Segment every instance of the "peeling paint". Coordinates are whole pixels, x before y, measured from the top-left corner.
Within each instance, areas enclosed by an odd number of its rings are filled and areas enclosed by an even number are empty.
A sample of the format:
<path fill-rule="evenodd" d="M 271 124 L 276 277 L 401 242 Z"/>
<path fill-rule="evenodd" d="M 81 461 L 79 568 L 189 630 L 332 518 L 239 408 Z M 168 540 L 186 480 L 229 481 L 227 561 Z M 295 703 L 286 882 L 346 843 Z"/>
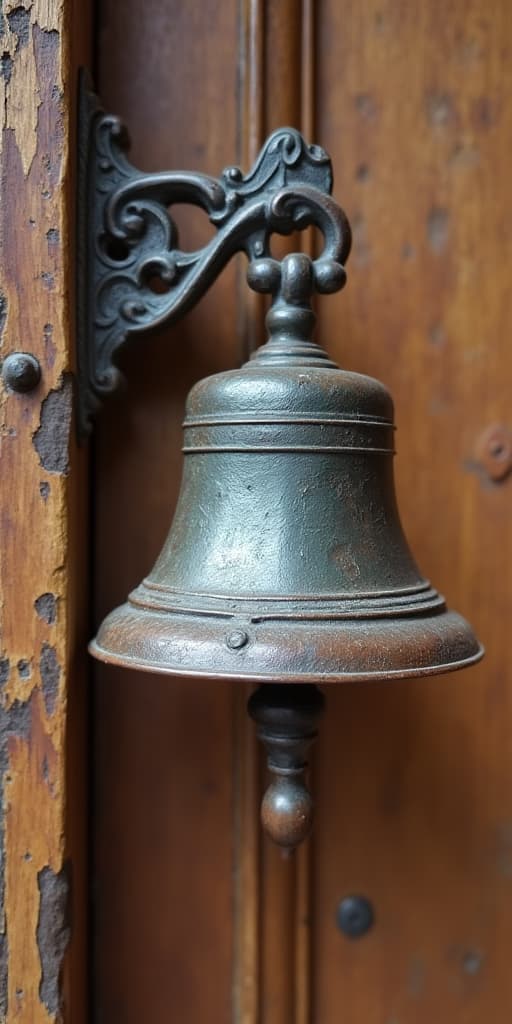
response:
<path fill-rule="evenodd" d="M 9 769 L 9 740 L 12 736 L 27 740 L 30 734 L 32 718 L 31 701 L 25 702 L 15 701 L 8 709 L 4 707 L 0 708 L 0 807 L 2 811 L 5 806 L 4 788 Z M 8 1012 L 8 969 L 9 957 L 8 940 L 5 910 L 5 826 L 3 812 L 0 816 L 0 1020 L 5 1020 Z"/>
<path fill-rule="evenodd" d="M 5 127 L 12 131 L 20 155 L 24 176 L 28 177 L 37 149 L 38 110 L 41 103 L 36 65 L 33 50 L 32 39 L 17 52 L 9 84 L 6 89 L 5 120 Z"/>
<path fill-rule="evenodd" d="M 0 660 L 0 689 L 4 689 L 9 679 L 10 671 L 10 663 L 8 658 L 2 657 Z"/>
<path fill-rule="evenodd" d="M 2 1021 L 6 1019 L 8 1008 L 8 942 L 6 933 L 3 926 L 0 935 L 0 1017 Z M 3 858 L 3 850 L 0 865 L 2 876 L 4 871 Z M 1 891 L 3 901 L 3 885 Z"/>
<path fill-rule="evenodd" d="M 69 468 L 69 440 L 72 406 L 72 385 L 71 376 L 67 375 L 60 387 L 50 392 L 41 404 L 40 425 L 33 437 L 33 444 L 38 454 L 41 465 L 47 472 L 67 475 Z"/>
<path fill-rule="evenodd" d="M 12 736 L 23 739 L 27 741 L 30 734 L 32 715 L 31 701 L 21 701 L 15 700 L 8 709 L 4 707 L 0 712 L 0 769 L 2 774 L 6 771 L 8 766 L 7 743 L 8 738 Z"/>
<path fill-rule="evenodd" d="M 55 647 L 46 643 L 42 645 L 39 664 L 43 694 L 46 711 L 49 716 L 53 715 L 58 694 L 61 672 L 61 668 L 58 661 Z"/>
<path fill-rule="evenodd" d="M 24 659 L 20 659 L 17 664 L 17 670 L 20 678 L 25 680 L 31 677 L 32 671 L 31 665 L 30 661 Z"/>
<path fill-rule="evenodd" d="M 5 296 L 0 292 L 0 339 L 2 337 L 6 322 L 7 316 L 7 302 Z"/>
<path fill-rule="evenodd" d="M 24 6 L 19 5 L 7 14 L 7 21 L 11 32 L 17 36 L 16 52 L 28 45 L 30 36 L 30 12 Z"/>
<path fill-rule="evenodd" d="M 53 290 L 55 286 L 55 278 L 53 274 L 47 271 L 42 271 L 40 277 L 46 290 Z"/>
<path fill-rule="evenodd" d="M 36 939 L 41 963 L 41 978 L 39 990 L 40 998 L 50 1014 L 57 1015 L 62 1008 L 62 998 L 60 981 L 64 957 L 71 936 L 70 919 L 70 870 L 66 864 L 57 874 L 48 866 L 38 872 L 38 884 L 40 900 Z"/>
<path fill-rule="evenodd" d="M 39 491 L 40 495 L 44 502 L 47 501 L 50 494 L 51 488 L 49 482 L 45 481 L 41 481 L 39 485 Z"/>
<path fill-rule="evenodd" d="M 7 85 L 9 84 L 11 78 L 13 65 L 13 59 L 8 51 L 4 51 L 0 59 L 0 75 Z"/>
<path fill-rule="evenodd" d="M 57 353 L 57 349 L 53 339 L 53 325 L 50 323 L 46 323 L 43 328 L 43 332 L 45 351 L 45 361 L 47 368 L 52 369 L 55 364 L 55 361 Z"/>
<path fill-rule="evenodd" d="M 51 625 L 56 622 L 57 614 L 57 599 L 54 594 L 50 592 L 46 592 L 38 597 L 34 602 L 34 605 L 36 612 L 40 618 L 48 624 Z"/>

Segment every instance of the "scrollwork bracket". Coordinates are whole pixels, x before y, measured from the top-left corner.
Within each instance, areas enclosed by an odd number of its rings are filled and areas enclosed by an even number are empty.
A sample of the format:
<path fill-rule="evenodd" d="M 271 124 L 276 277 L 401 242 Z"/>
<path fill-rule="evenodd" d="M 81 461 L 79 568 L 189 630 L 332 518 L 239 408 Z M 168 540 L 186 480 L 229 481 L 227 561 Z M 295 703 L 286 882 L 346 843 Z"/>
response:
<path fill-rule="evenodd" d="M 331 197 L 332 175 L 330 159 L 322 148 L 307 144 L 297 129 L 279 128 L 267 140 L 252 170 L 245 177 L 238 167 L 227 168 L 218 179 L 192 172 L 141 173 L 127 160 L 128 136 L 121 121 L 103 111 L 87 79 L 83 74 L 80 91 L 78 233 L 78 425 L 81 438 L 89 433 L 94 415 L 105 398 L 117 387 L 121 375 L 115 363 L 116 355 L 130 336 L 153 330 L 177 320 L 197 303 L 235 252 L 244 251 L 251 264 L 270 259 L 270 240 L 272 233 L 287 234 L 314 224 L 324 233 L 325 245 L 312 278 L 320 282 L 327 266 L 340 271 L 330 275 L 335 285 L 316 288 L 325 291 L 341 287 L 344 279 L 343 266 L 350 249 L 350 231 L 346 217 Z M 180 249 L 176 224 L 172 217 L 172 205 L 185 202 L 203 208 L 217 232 L 202 249 L 191 252 Z"/>

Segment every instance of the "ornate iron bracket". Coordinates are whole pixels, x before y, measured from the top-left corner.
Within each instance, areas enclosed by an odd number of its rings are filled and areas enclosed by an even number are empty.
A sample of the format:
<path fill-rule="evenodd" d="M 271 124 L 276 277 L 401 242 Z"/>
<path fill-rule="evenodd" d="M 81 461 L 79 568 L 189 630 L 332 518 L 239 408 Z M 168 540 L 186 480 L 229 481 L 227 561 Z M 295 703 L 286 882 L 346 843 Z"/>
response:
<path fill-rule="evenodd" d="M 351 247 L 348 220 L 331 197 L 332 175 L 330 159 L 322 148 L 307 144 L 299 132 L 291 128 L 278 129 L 267 140 L 252 170 L 245 177 L 238 167 L 229 167 L 216 179 L 199 173 L 175 171 L 142 174 L 127 160 L 128 134 L 119 119 L 105 113 L 84 74 L 80 88 L 78 254 L 78 327 L 79 433 L 83 437 L 90 431 L 94 415 L 104 398 L 117 387 L 121 375 L 114 362 L 118 351 L 132 335 L 153 330 L 177 320 L 199 300 L 235 252 L 244 251 L 250 261 L 263 261 L 250 279 L 251 287 L 276 293 L 277 272 L 269 270 L 270 238 L 273 233 L 285 235 L 313 224 L 320 228 L 325 238 L 324 251 L 312 266 L 304 299 L 306 306 L 312 290 L 334 291 L 344 284 L 344 263 Z M 180 249 L 177 228 L 172 216 L 172 205 L 185 202 L 203 208 L 217 232 L 211 241 L 198 251 L 188 252 Z M 300 305 L 300 280 L 295 286 L 294 306 Z"/>

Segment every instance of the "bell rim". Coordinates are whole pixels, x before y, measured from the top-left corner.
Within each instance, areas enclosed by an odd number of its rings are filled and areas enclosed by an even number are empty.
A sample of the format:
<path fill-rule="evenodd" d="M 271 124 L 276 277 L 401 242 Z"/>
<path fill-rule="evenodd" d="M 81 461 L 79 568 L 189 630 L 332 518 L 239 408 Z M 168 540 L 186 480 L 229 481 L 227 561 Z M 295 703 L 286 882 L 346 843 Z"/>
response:
<path fill-rule="evenodd" d="M 237 681 L 241 683 L 268 684 L 289 684 L 340 685 L 353 682 L 383 682 L 404 679 L 441 675 L 471 667 L 480 662 L 485 654 L 485 647 L 478 642 L 478 648 L 475 653 L 462 659 L 432 665 L 376 671 L 371 671 L 336 673 L 257 673 L 240 671 L 212 671 L 198 668 L 194 669 L 179 668 L 125 655 L 116 654 L 101 646 L 95 637 L 88 645 L 89 654 L 104 664 L 179 678 L 189 678 L 208 679 L 214 681 Z"/>

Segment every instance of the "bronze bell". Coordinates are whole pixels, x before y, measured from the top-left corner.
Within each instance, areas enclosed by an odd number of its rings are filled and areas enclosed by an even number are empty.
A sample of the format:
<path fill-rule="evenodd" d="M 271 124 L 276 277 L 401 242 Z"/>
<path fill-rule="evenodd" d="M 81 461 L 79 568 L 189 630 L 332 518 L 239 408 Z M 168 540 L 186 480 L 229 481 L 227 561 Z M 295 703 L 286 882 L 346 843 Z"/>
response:
<path fill-rule="evenodd" d="M 382 384 L 374 379 L 337 368 L 321 347 L 309 340 L 315 318 L 308 301 L 315 284 L 315 267 L 306 255 L 290 255 L 281 264 L 266 258 L 250 266 L 251 285 L 274 293 L 274 302 L 267 316 L 269 339 L 241 369 L 217 374 L 195 384 L 188 398 L 184 426 L 184 468 L 180 495 L 170 532 L 153 570 L 123 605 L 106 617 L 90 650 L 103 661 L 164 673 L 273 684 L 261 687 L 248 703 L 269 751 L 269 766 L 278 777 L 264 797 L 261 816 L 268 832 L 284 847 L 294 847 L 312 827 L 312 801 L 302 781 L 306 750 L 315 735 L 315 721 L 322 709 L 322 698 L 314 684 L 425 675 L 453 670 L 476 662 L 483 653 L 471 628 L 420 574 L 404 537 L 397 508 L 393 477 L 394 432 L 392 399 Z M 311 684 L 305 687 L 275 687 L 275 683 Z"/>
<path fill-rule="evenodd" d="M 417 569 L 400 525 L 393 480 L 394 431 L 392 399 L 382 384 L 372 378 L 342 370 L 309 337 L 315 317 L 307 302 L 313 287 L 311 260 L 305 255 L 291 255 L 281 263 L 263 259 L 251 267 L 251 283 L 281 291 L 266 317 L 270 338 L 242 368 L 214 375 L 196 383 L 188 397 L 184 427 L 184 471 L 179 499 L 171 529 L 155 567 L 123 606 L 105 618 L 91 651 L 105 661 L 163 673 L 264 682 L 336 683 L 432 674 L 460 668 L 477 660 L 482 651 L 467 621 L 451 610 Z"/>
<path fill-rule="evenodd" d="M 211 219 L 219 222 L 219 240 L 194 257 L 160 255 L 160 266 L 177 288 L 170 298 L 138 293 L 118 309 L 119 272 L 100 268 L 98 281 L 103 304 L 99 327 L 110 330 L 108 294 L 117 319 L 132 322 L 132 331 L 163 322 L 176 310 L 190 308 L 193 287 L 198 298 L 218 269 L 238 247 L 249 255 L 249 284 L 257 291 L 271 293 L 267 343 L 240 369 L 217 374 L 197 383 L 188 397 L 184 427 L 184 466 L 181 490 L 172 526 L 156 565 L 124 605 L 106 616 L 90 649 L 102 661 L 165 674 L 262 683 L 248 702 L 276 778 L 264 798 L 262 814 L 266 830 L 284 847 L 294 847 L 309 831 L 312 815 L 311 799 L 302 779 L 324 700 L 316 684 L 392 679 L 446 672 L 476 663 L 483 652 L 469 624 L 453 610 L 419 572 L 401 529 L 393 482 L 394 428 L 392 399 L 383 385 L 374 379 L 340 369 L 311 338 L 315 317 L 310 304 L 313 292 L 334 292 L 343 286 L 351 233 L 345 216 L 329 195 L 332 182 L 327 154 L 318 147 L 308 147 L 294 129 L 283 129 L 271 136 L 253 171 L 245 179 L 237 169 L 224 172 L 222 183 L 201 179 L 199 205 L 212 201 Z M 147 251 L 140 206 L 134 205 L 133 194 L 159 188 L 167 204 L 175 187 L 179 199 L 183 175 L 137 179 L 119 186 L 97 220 L 123 236 L 154 273 L 155 260 Z M 316 261 L 304 254 L 288 255 L 280 263 L 269 256 L 268 236 L 276 230 L 282 234 L 314 222 L 324 233 L 325 249 Z M 126 286 L 143 290 L 142 264 Z M 148 225 L 155 210 L 153 199 L 148 206 Z M 124 202 L 127 213 L 114 218 Z M 229 201 L 217 212 L 224 193 Z"/>

